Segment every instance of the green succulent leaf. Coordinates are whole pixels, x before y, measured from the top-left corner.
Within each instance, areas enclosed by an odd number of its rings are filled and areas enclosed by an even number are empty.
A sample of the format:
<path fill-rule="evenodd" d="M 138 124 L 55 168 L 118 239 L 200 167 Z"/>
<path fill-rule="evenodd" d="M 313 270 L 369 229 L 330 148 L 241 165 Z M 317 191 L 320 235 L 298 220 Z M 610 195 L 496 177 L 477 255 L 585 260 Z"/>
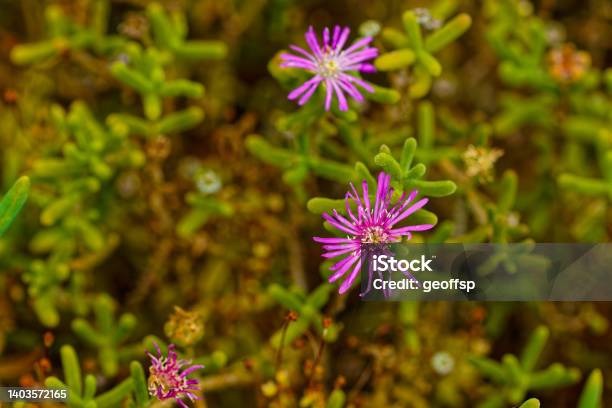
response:
<path fill-rule="evenodd" d="M 26 175 L 17 180 L 13 186 L 9 190 L 0 201 L 0 236 L 7 230 L 24 205 L 28 197 L 30 189 L 30 179 Z"/>

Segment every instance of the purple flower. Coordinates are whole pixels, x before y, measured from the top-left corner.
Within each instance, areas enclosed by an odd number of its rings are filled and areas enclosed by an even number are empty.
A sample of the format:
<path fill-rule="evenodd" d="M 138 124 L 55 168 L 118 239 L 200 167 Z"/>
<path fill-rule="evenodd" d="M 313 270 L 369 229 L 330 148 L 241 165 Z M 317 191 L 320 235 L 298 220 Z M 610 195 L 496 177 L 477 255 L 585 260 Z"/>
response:
<path fill-rule="evenodd" d="M 376 72 L 374 66 L 366 61 L 373 59 L 378 55 L 378 49 L 367 46 L 374 38 L 366 37 L 360 39 L 344 50 L 350 31 L 348 27 L 342 28 L 336 24 L 331 34 L 329 27 L 324 28 L 322 37 L 323 41 L 321 45 L 312 25 L 304 36 L 311 52 L 309 52 L 295 45 L 290 45 L 291 49 L 300 55 L 288 53 L 281 54 L 282 62 L 281 67 L 301 68 L 315 75 L 303 84 L 289 93 L 288 98 L 291 100 L 298 99 L 299 106 L 305 104 L 315 92 L 322 82 L 325 86 L 326 91 L 325 104 L 325 109 L 329 110 L 334 92 L 338 100 L 339 110 L 344 111 L 349 110 L 345 92 L 360 103 L 364 99 L 357 86 L 362 88 L 369 92 L 374 92 L 373 87 L 354 74 L 355 70 L 366 73 Z"/>
<path fill-rule="evenodd" d="M 148 386 L 150 394 L 160 400 L 164 400 L 174 398 L 179 405 L 184 408 L 188 408 L 181 398 L 185 396 L 191 400 L 202 399 L 196 395 L 191 391 L 198 391 L 198 380 L 186 378 L 189 374 L 204 367 L 203 365 L 194 365 L 187 368 L 181 372 L 180 369 L 190 363 L 181 359 L 177 359 L 177 355 L 175 351 L 175 345 L 171 343 L 168 347 L 168 356 L 164 357 L 161 352 L 159 345 L 155 344 L 158 354 L 157 358 L 147 351 L 147 355 L 151 358 L 151 365 L 149 369 L 149 373 Z"/>
<path fill-rule="evenodd" d="M 329 269 L 334 272 L 329 278 L 329 282 L 333 282 L 347 275 L 340 287 L 339 294 L 345 293 L 351 286 L 355 280 L 361 268 L 362 262 L 361 257 L 364 244 L 386 244 L 400 241 L 403 235 L 410 240 L 412 231 L 423 231 L 431 229 L 434 225 L 428 224 L 415 225 L 393 228 L 396 224 L 423 207 L 429 200 L 424 198 L 410 205 L 419 192 L 415 190 L 407 196 L 404 192 L 395 205 L 391 206 L 391 199 L 394 190 L 390 186 L 390 176 L 382 171 L 378 177 L 378 184 L 374 204 L 371 203 L 366 180 L 362 184 L 363 195 L 361 197 L 351 182 L 351 190 L 346 193 L 345 200 L 346 210 L 348 217 L 342 216 L 335 209 L 332 216 L 324 212 L 323 218 L 339 231 L 347 234 L 347 238 L 328 238 L 314 237 L 314 241 L 322 243 L 325 253 L 321 256 L 328 258 L 343 257 Z M 356 214 L 351 207 L 351 202 L 356 205 Z"/>

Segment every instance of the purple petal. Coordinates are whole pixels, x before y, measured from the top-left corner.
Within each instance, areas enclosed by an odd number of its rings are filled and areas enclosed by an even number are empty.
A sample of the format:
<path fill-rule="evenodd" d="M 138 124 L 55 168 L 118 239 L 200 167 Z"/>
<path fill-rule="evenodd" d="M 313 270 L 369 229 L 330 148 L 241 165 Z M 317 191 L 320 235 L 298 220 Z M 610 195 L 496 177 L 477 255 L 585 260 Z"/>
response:
<path fill-rule="evenodd" d="M 365 46 L 370 43 L 373 39 L 372 37 L 365 37 L 357 41 L 344 51 L 346 53 L 344 54 L 349 54 L 360 48 Z"/>
<path fill-rule="evenodd" d="M 368 262 L 368 281 L 365 292 L 360 293 L 361 298 L 371 291 L 372 287 L 372 282 L 374 277 L 374 273 L 373 266 L 372 261 Z M 383 276 L 381 271 L 380 271 L 376 271 L 378 272 L 378 275 L 382 280 Z"/>
<path fill-rule="evenodd" d="M 375 58 L 378 54 L 378 50 L 375 48 L 367 48 L 367 49 L 356 52 L 349 55 L 345 55 L 343 59 L 343 66 L 345 70 L 354 70 L 359 69 L 360 64 L 367 60 Z"/>
<path fill-rule="evenodd" d="M 308 31 L 306 32 L 305 37 L 307 43 L 313 52 L 316 57 L 321 57 L 322 53 L 319 44 L 318 39 L 314 30 L 312 26 L 310 26 Z"/>
<path fill-rule="evenodd" d="M 336 272 L 328 278 L 328 280 L 331 284 L 337 280 L 344 275 L 345 275 L 348 270 L 361 258 L 355 255 L 353 255 L 346 258 L 350 261 L 345 264 Z"/>
<path fill-rule="evenodd" d="M 361 256 L 361 252 L 359 250 L 359 254 L 350 255 L 342 259 L 328 269 L 331 271 L 336 271 L 343 267 L 347 262 L 354 262 L 354 260 L 351 260 L 356 256 Z"/>
<path fill-rule="evenodd" d="M 344 94 L 336 82 L 337 81 L 333 81 L 331 82 L 334 88 L 338 101 L 339 109 L 342 111 L 347 111 L 348 109 L 348 104 L 346 98 Z"/>
<path fill-rule="evenodd" d="M 358 207 L 361 207 L 365 205 L 365 204 L 361 202 L 360 197 L 355 187 L 351 181 L 349 184 L 349 185 L 352 191 L 352 197 L 351 197 L 356 203 Z"/>
<path fill-rule="evenodd" d="M 397 215 L 390 220 L 389 221 L 389 225 L 392 225 L 404 219 L 413 213 L 420 209 L 428 202 L 428 198 L 423 198 L 399 215 Z"/>
<path fill-rule="evenodd" d="M 319 80 L 318 82 L 314 83 L 308 91 L 306 91 L 298 101 L 298 105 L 302 106 L 303 105 L 309 100 L 318 87 L 318 86 L 320 82 Z"/>
<path fill-rule="evenodd" d="M 351 287 L 355 280 L 360 270 L 362 261 L 361 262 L 361 258 L 360 257 L 352 272 L 342 284 L 339 290 L 339 294 L 343 294 Z"/>
<path fill-rule="evenodd" d="M 196 370 L 204 368 L 204 366 L 202 365 L 194 365 L 186 369 L 181 373 L 181 377 L 185 377 Z"/>
<path fill-rule="evenodd" d="M 347 238 L 329 238 L 313 237 L 313 240 L 317 242 L 324 243 L 344 243 L 353 242 L 354 240 Z"/>
<path fill-rule="evenodd" d="M 348 228 L 355 232 L 355 234 L 358 234 L 359 232 L 358 228 L 352 223 L 334 209 L 332 213 L 333 213 L 334 218 L 343 224 Z"/>
<path fill-rule="evenodd" d="M 371 206 L 369 194 L 369 187 L 366 180 L 363 180 L 362 185 L 363 201 L 366 211 L 369 213 L 371 209 Z"/>
<path fill-rule="evenodd" d="M 338 229 L 348 234 L 353 235 L 358 235 L 358 231 L 352 226 L 348 227 L 342 224 L 338 221 L 327 214 L 323 214 L 322 217 L 333 226 L 337 229 Z"/>
<path fill-rule="evenodd" d="M 321 81 L 321 77 L 317 75 L 312 78 L 289 93 L 288 98 L 288 99 L 292 100 L 295 99 L 301 95 L 305 92 L 308 91 L 313 84 L 317 84 Z"/>
<path fill-rule="evenodd" d="M 336 244 L 328 244 L 323 246 L 323 249 L 327 251 L 349 248 L 355 249 L 359 247 L 361 243 L 350 242 L 352 243 Z"/>
<path fill-rule="evenodd" d="M 323 40 L 324 50 L 328 50 L 328 49 L 330 42 L 330 32 L 328 27 L 325 27 L 323 31 Z"/>
<path fill-rule="evenodd" d="M 332 97 L 333 91 L 331 84 L 331 82 L 328 78 L 325 83 L 326 87 L 325 109 L 326 111 L 330 111 Z"/>
<path fill-rule="evenodd" d="M 365 63 L 363 64 L 361 64 L 359 68 L 359 71 L 363 73 L 376 73 L 377 71 L 377 70 L 373 64 Z"/>
<path fill-rule="evenodd" d="M 352 197 L 350 193 L 348 191 L 345 195 L 345 205 L 346 211 L 349 217 L 353 222 L 354 223 L 358 223 L 358 220 L 353 213 L 352 209 L 349 202 L 349 198 L 351 198 Z"/>
<path fill-rule="evenodd" d="M 374 92 L 374 88 L 369 84 L 361 79 L 347 74 L 341 74 L 340 77 L 341 78 L 350 82 L 355 83 L 370 92 Z"/>
<path fill-rule="evenodd" d="M 201 400 L 202 398 L 190 392 L 186 392 L 185 394 L 187 395 L 189 399 L 193 401 L 194 400 Z"/>
<path fill-rule="evenodd" d="M 298 46 L 294 45 L 290 45 L 289 48 L 301 54 L 309 60 L 313 60 L 315 56 L 308 52 L 304 49 Z"/>
<path fill-rule="evenodd" d="M 374 219 L 378 221 L 382 206 L 388 193 L 388 184 L 390 180 L 390 176 L 387 176 L 385 172 L 380 172 L 378 177 L 377 184 L 377 188 L 375 202 L 374 215 Z"/>
<path fill-rule="evenodd" d="M 311 71 L 315 71 L 316 67 L 315 63 L 307 59 L 290 54 L 281 54 L 281 58 L 284 60 L 278 65 L 283 68 L 300 68 Z"/>
<path fill-rule="evenodd" d="M 280 57 L 284 62 L 289 61 L 300 62 L 313 64 L 314 62 L 312 59 L 306 58 L 296 55 L 288 53 L 284 53 L 280 54 Z"/>
<path fill-rule="evenodd" d="M 335 50 L 336 48 L 341 30 L 341 27 L 338 25 L 336 25 L 333 32 L 331 48 Z"/>
<path fill-rule="evenodd" d="M 395 205 L 388 213 L 386 217 L 386 220 L 384 224 L 386 226 L 392 225 L 391 222 L 397 214 L 404 210 L 414 199 L 418 193 L 418 190 L 413 190 L 408 197 L 409 198 L 404 199 L 406 193 L 403 193 L 401 198 Z"/>
<path fill-rule="evenodd" d="M 358 91 L 356 87 L 349 82 L 347 81 L 339 80 L 338 82 L 341 88 L 347 92 L 352 98 L 361 103 L 364 99 L 360 92 Z"/>
<path fill-rule="evenodd" d="M 430 229 L 434 227 L 434 225 L 432 224 L 423 224 L 419 225 L 416 225 L 408 226 L 390 230 L 389 232 L 395 234 L 403 234 L 407 232 L 416 231 L 425 231 Z"/>
<path fill-rule="evenodd" d="M 322 257 L 327 258 L 332 258 L 355 251 L 355 249 L 353 248 L 347 248 L 349 249 L 344 249 L 331 252 L 328 252 L 321 255 Z"/>
<path fill-rule="evenodd" d="M 350 29 L 346 26 L 342 31 L 342 32 L 338 41 L 333 48 L 335 49 L 333 50 L 341 50 L 342 48 L 345 44 L 348 38 L 350 33 Z"/>

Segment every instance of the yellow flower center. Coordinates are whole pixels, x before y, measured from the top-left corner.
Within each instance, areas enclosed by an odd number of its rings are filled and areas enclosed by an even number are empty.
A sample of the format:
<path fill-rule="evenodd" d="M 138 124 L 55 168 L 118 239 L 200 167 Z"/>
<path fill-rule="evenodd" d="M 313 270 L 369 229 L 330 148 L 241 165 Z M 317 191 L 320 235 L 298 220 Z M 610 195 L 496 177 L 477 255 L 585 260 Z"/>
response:
<path fill-rule="evenodd" d="M 362 243 L 372 243 L 376 244 L 388 242 L 389 237 L 385 230 L 382 227 L 376 226 L 372 227 L 367 227 L 361 239 Z"/>
<path fill-rule="evenodd" d="M 331 53 L 326 52 L 318 62 L 317 68 L 319 75 L 325 78 L 333 78 L 337 77 L 340 72 L 340 65 L 338 64 L 337 57 Z"/>

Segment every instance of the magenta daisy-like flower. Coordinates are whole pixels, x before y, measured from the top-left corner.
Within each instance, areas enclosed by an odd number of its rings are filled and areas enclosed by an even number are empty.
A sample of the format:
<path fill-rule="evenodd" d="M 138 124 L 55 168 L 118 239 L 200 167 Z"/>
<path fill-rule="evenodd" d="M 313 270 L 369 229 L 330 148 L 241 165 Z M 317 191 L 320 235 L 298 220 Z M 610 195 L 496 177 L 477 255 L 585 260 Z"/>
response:
<path fill-rule="evenodd" d="M 203 365 L 195 365 L 188 367 L 181 371 L 182 368 L 190 364 L 187 360 L 177 359 L 174 343 L 168 346 L 168 357 L 163 356 L 159 346 L 155 344 L 158 353 L 157 357 L 146 351 L 147 355 L 151 358 L 151 365 L 149 369 L 148 388 L 150 394 L 160 400 L 164 400 L 173 398 L 182 408 L 188 408 L 187 404 L 181 398 L 186 397 L 192 401 L 201 398 L 194 394 L 193 391 L 198 391 L 198 380 L 194 379 L 188 379 L 187 376 L 193 372 L 204 367 Z"/>
<path fill-rule="evenodd" d="M 326 258 L 343 257 L 329 269 L 334 272 L 329 278 L 329 282 L 333 282 L 345 276 L 339 290 L 340 294 L 345 293 L 353 284 L 362 266 L 362 252 L 365 244 L 384 244 L 398 242 L 404 236 L 410 239 L 413 231 L 423 231 L 431 229 L 434 225 L 428 224 L 414 225 L 394 228 L 395 225 L 423 207 L 429 201 L 426 197 L 412 204 L 418 193 L 415 189 L 408 196 L 404 193 L 392 207 L 391 200 L 394 190 L 390 186 L 391 177 L 382 171 L 378 177 L 378 184 L 375 198 L 372 204 L 370 199 L 367 182 L 363 180 L 361 197 L 352 183 L 345 197 L 346 217 L 334 210 L 331 216 L 325 212 L 322 217 L 338 230 L 346 234 L 346 238 L 331 238 L 313 237 L 315 241 L 323 244 L 325 252 L 322 256 Z M 356 213 L 352 208 L 352 204 L 356 205 Z"/>
<path fill-rule="evenodd" d="M 315 75 L 310 79 L 289 93 L 288 98 L 292 100 L 298 99 L 298 104 L 303 105 L 310 99 L 321 83 L 326 88 L 325 107 L 326 111 L 330 109 L 333 95 L 337 97 L 339 109 L 343 111 L 349 110 L 345 93 L 358 101 L 363 101 L 363 96 L 357 87 L 362 88 L 369 92 L 374 92 L 373 87 L 353 73 L 357 72 L 370 73 L 375 71 L 374 66 L 367 62 L 378 55 L 377 48 L 367 46 L 373 41 L 372 37 L 365 37 L 358 40 L 347 48 L 343 49 L 348 39 L 350 29 L 346 27 L 335 26 L 332 33 L 326 26 L 323 31 L 321 44 L 314 30 L 311 26 L 305 35 L 306 42 L 311 52 L 295 45 L 289 47 L 298 54 L 285 53 L 281 54 L 281 67 L 301 68 Z"/>

